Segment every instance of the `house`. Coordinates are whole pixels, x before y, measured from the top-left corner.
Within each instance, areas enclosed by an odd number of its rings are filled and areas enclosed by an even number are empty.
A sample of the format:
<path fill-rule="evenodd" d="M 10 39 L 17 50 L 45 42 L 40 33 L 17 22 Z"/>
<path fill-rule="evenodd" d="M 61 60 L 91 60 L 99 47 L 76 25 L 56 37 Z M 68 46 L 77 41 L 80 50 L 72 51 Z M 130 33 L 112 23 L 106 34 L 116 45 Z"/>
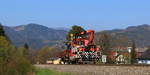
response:
<path fill-rule="evenodd" d="M 118 52 L 118 55 L 116 57 L 116 64 L 129 64 L 130 59 L 129 61 L 130 55 L 130 53 L 125 51 Z"/>
<path fill-rule="evenodd" d="M 138 64 L 150 64 L 150 58 L 137 58 Z"/>
<path fill-rule="evenodd" d="M 102 63 L 106 63 L 107 61 L 107 55 L 102 55 Z"/>
<path fill-rule="evenodd" d="M 150 64 L 150 49 L 148 49 L 142 53 L 140 57 L 137 58 L 138 63 L 141 64 Z"/>
<path fill-rule="evenodd" d="M 116 57 L 116 64 L 124 64 L 125 62 L 125 57 L 122 55 L 118 55 L 118 57 Z"/>
<path fill-rule="evenodd" d="M 109 52 L 109 56 L 108 56 L 114 63 L 119 64 L 128 64 L 129 62 L 129 57 L 130 53 L 128 52 L 127 48 L 114 48 L 113 50 Z"/>
<path fill-rule="evenodd" d="M 51 57 L 53 58 L 49 58 L 46 62 L 48 64 L 60 64 L 61 63 L 61 59 L 57 57 Z"/>

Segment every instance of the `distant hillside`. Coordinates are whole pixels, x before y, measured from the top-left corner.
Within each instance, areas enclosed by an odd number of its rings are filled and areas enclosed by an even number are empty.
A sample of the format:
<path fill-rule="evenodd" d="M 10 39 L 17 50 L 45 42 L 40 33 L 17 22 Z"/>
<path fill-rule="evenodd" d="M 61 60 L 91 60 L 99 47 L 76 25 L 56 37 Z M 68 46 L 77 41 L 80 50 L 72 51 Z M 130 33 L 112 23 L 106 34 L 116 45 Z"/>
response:
<path fill-rule="evenodd" d="M 4 27 L 5 31 L 7 35 L 10 39 L 14 45 L 19 46 L 21 46 L 26 43 L 31 47 L 34 48 L 40 48 L 46 46 L 51 46 L 56 44 L 60 41 L 65 39 L 66 37 L 67 32 L 66 30 L 58 29 L 49 28 L 42 25 L 36 24 L 28 24 L 26 25 L 22 25 L 14 27 Z"/>
<path fill-rule="evenodd" d="M 139 47 L 145 47 L 150 46 L 150 25 L 146 24 L 142 24 L 144 25 L 134 26 L 127 27 L 126 29 L 119 29 L 107 30 L 108 33 L 112 36 L 116 38 L 122 38 L 127 37 L 131 40 L 134 40 L 138 48 Z M 100 35 L 100 32 L 97 32 L 97 35 Z"/>
<path fill-rule="evenodd" d="M 6 32 L 6 33 L 14 45 L 19 46 L 21 46 L 26 43 L 31 47 L 34 48 L 40 48 L 46 46 L 60 45 L 60 42 L 62 45 L 62 39 L 63 41 L 66 37 L 66 35 L 68 31 L 68 29 L 63 28 L 59 28 L 55 29 L 46 27 L 42 25 L 36 24 L 28 24 L 26 25 L 22 25 L 14 27 L 7 27 L 5 26 L 4 28 Z M 128 27 L 125 29 L 119 29 L 107 30 L 107 32 L 114 38 L 112 39 L 128 37 L 130 40 L 134 40 L 137 46 L 140 47 L 145 47 L 150 46 L 150 25 L 144 24 L 145 25 L 133 26 Z M 96 34 L 95 38 L 98 38 L 97 35 L 100 35 L 101 32 L 96 32 Z"/>

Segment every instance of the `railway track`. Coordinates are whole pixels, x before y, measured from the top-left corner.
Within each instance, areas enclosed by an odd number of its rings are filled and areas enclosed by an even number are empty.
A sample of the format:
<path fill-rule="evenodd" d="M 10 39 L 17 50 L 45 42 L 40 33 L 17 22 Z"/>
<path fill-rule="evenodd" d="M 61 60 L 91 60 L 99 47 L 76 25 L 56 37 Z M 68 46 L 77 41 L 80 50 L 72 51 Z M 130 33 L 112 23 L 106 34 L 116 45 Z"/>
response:
<path fill-rule="evenodd" d="M 34 65 L 37 67 L 41 68 L 45 68 L 59 71 L 64 72 L 69 72 L 81 75 L 150 75 L 150 65 L 142 64 L 136 64 L 132 65 L 128 64 L 120 64 L 116 65 L 112 64 L 99 64 L 101 65 L 93 64 L 69 64 L 63 65 L 59 64 L 59 65 L 48 64 L 45 64 L 41 65 Z"/>
<path fill-rule="evenodd" d="M 40 64 L 43 65 L 67 65 L 65 66 L 70 65 L 75 65 L 88 66 L 86 65 L 95 66 L 132 66 L 130 67 L 135 66 L 145 66 L 150 67 L 150 64 Z"/>

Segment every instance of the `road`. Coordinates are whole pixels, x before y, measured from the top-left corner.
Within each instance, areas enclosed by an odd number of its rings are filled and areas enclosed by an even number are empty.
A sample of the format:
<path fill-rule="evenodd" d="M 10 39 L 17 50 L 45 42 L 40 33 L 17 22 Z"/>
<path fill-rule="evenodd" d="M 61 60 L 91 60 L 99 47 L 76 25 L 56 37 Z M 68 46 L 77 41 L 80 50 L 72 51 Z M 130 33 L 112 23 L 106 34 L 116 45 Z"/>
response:
<path fill-rule="evenodd" d="M 69 72 L 81 75 L 150 75 L 150 66 L 110 66 L 100 65 L 102 66 L 94 65 L 34 65 L 37 67 L 42 68 L 46 68 L 59 71 L 64 72 Z"/>

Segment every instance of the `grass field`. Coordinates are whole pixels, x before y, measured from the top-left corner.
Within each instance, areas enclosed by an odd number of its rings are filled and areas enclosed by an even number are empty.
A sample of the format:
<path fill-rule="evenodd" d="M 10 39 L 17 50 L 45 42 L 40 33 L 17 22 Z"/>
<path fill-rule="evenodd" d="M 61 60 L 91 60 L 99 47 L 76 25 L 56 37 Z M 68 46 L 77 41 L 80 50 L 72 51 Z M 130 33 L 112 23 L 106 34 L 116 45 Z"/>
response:
<path fill-rule="evenodd" d="M 70 73 L 60 72 L 56 71 L 47 69 L 38 69 L 40 68 L 36 69 L 35 75 L 77 75 L 75 74 Z"/>

